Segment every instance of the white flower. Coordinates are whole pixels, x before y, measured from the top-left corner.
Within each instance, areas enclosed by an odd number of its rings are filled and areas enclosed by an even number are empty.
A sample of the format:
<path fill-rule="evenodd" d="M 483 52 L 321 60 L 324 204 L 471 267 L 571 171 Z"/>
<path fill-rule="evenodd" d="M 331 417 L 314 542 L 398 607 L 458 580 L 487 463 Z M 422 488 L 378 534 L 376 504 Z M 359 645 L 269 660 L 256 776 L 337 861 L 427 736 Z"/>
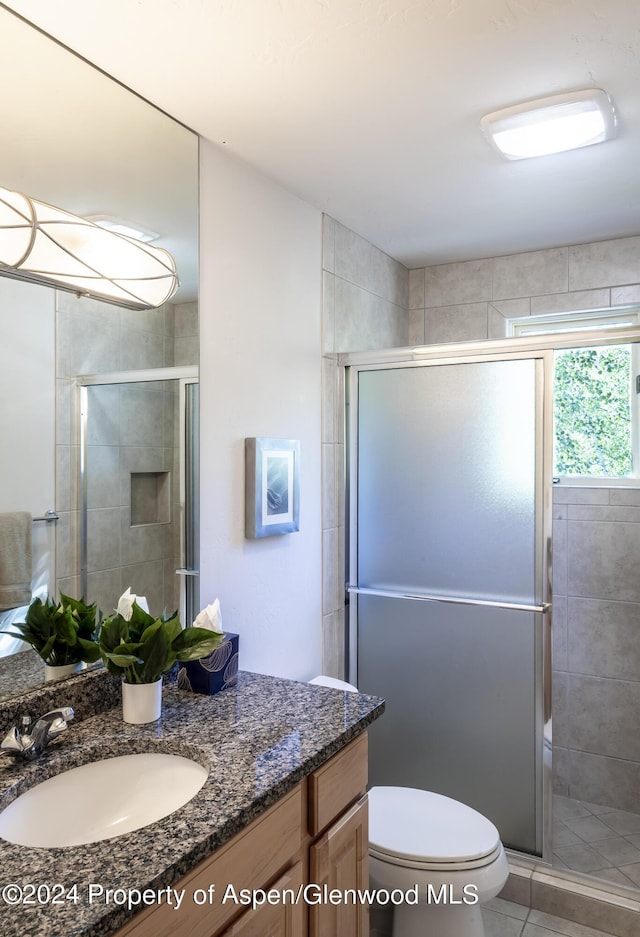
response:
<path fill-rule="evenodd" d="M 220 634 L 224 633 L 223 631 L 221 618 L 220 603 L 217 597 L 214 602 L 200 611 L 194 622 L 194 626 L 201 627 Z"/>
<path fill-rule="evenodd" d="M 127 621 L 130 621 L 133 611 L 133 606 L 134 602 L 145 611 L 149 613 L 148 603 L 145 597 L 132 594 L 129 586 L 119 599 L 116 611 L 120 615 Z"/>

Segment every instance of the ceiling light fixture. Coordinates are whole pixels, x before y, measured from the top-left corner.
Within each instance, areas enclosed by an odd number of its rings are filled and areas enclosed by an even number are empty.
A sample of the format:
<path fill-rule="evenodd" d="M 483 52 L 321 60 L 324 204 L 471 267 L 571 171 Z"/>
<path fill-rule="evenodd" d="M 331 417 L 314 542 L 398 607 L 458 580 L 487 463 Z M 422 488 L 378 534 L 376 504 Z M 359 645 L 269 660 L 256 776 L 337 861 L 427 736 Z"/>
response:
<path fill-rule="evenodd" d="M 45 285 L 108 301 L 132 309 L 147 309 L 159 307 L 172 296 L 178 285 L 175 263 L 169 252 L 124 235 L 107 230 L 90 221 L 22 194 L 0 187 L 0 275 Z"/>
<path fill-rule="evenodd" d="M 613 104 L 608 94 L 600 89 L 587 89 L 553 96 L 520 104 L 491 113 L 481 119 L 481 128 L 490 141 L 506 159 L 520 159 L 553 154 L 602 142 L 615 136 L 617 120 Z"/>

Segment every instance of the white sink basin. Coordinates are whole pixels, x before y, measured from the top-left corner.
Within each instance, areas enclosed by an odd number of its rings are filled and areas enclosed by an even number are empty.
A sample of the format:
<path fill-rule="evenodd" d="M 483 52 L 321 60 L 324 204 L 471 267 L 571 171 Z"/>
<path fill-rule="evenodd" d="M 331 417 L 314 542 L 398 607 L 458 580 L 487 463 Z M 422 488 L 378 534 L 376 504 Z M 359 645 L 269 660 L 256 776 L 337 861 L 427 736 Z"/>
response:
<path fill-rule="evenodd" d="M 27 790 L 0 813 L 0 837 L 12 843 L 32 847 L 50 847 L 75 846 L 113 838 L 148 825 L 169 815 L 190 801 L 205 783 L 209 772 L 199 764 L 183 756 L 160 753 L 141 753 L 110 758 L 85 764 L 48 779 Z"/>

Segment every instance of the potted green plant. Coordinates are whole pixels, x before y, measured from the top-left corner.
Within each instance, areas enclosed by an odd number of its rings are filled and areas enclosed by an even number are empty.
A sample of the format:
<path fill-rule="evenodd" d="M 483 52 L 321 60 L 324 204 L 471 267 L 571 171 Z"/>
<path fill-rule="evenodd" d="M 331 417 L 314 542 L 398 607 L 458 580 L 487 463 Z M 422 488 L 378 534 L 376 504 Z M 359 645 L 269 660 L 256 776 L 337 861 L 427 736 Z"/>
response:
<path fill-rule="evenodd" d="M 104 619 L 101 626 L 99 646 L 103 661 L 110 672 L 122 678 L 123 696 L 123 717 L 126 722 L 141 723 L 153 721 L 161 715 L 162 675 L 171 669 L 176 661 L 191 661 L 210 654 L 222 639 L 222 635 L 199 627 L 183 628 L 177 613 L 155 617 L 148 612 L 145 599 L 132 595 L 128 589 L 121 598 L 115 615 Z"/>
<path fill-rule="evenodd" d="M 96 604 L 87 605 L 83 599 L 76 599 L 61 593 L 58 602 L 48 596 L 44 602 L 40 597 L 33 600 L 26 612 L 24 623 L 15 623 L 3 632 L 19 638 L 33 648 L 45 662 L 45 679 L 56 679 L 82 668 L 84 663 L 92 663 L 100 659 L 100 652 L 97 640 L 101 616 Z"/>

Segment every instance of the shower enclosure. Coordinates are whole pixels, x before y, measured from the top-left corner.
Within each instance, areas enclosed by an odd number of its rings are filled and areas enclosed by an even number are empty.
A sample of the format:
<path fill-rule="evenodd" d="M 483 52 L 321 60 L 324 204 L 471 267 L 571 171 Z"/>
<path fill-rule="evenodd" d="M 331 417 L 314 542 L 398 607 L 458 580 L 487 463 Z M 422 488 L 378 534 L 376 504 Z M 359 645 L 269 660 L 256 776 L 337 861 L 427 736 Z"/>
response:
<path fill-rule="evenodd" d="M 544 351 L 533 354 L 475 355 L 350 366 L 348 384 L 350 535 L 349 562 L 350 674 L 361 690 L 386 697 L 386 714 L 370 731 L 370 783 L 427 788 L 454 797 L 478 809 L 495 823 L 506 846 L 539 857 L 549 852 L 550 735 L 549 678 L 550 668 L 550 595 L 547 554 L 550 538 L 550 430 L 544 390 L 550 378 L 551 357 Z"/>
<path fill-rule="evenodd" d="M 640 550 L 640 496 L 637 459 L 632 478 L 552 479 L 554 355 L 560 350 L 637 342 L 637 329 L 626 326 L 483 342 L 341 355 L 338 362 L 346 367 L 348 556 L 346 573 L 349 629 L 347 634 L 348 676 L 364 691 L 387 697 L 386 716 L 371 728 L 371 782 L 429 787 L 472 804 L 495 821 L 506 844 L 526 855 L 525 868 L 558 869 L 561 881 L 595 888 L 636 900 L 640 879 L 640 749 L 637 738 L 640 589 L 637 575 Z M 631 433 L 638 432 L 640 409 L 632 403 Z M 551 605 L 553 609 L 553 677 L 551 655 Z M 553 752 L 550 732 L 553 681 Z M 550 589 L 553 541 L 553 597 Z M 637 367 L 631 383 L 635 398 Z"/>
<path fill-rule="evenodd" d="M 81 516 L 80 570 L 82 594 L 109 615 L 124 589 L 146 596 L 151 614 L 180 610 L 182 622 L 191 623 L 198 610 L 198 398 L 197 367 L 180 367 L 85 377 L 79 380 L 81 429 L 80 462 Z"/>

